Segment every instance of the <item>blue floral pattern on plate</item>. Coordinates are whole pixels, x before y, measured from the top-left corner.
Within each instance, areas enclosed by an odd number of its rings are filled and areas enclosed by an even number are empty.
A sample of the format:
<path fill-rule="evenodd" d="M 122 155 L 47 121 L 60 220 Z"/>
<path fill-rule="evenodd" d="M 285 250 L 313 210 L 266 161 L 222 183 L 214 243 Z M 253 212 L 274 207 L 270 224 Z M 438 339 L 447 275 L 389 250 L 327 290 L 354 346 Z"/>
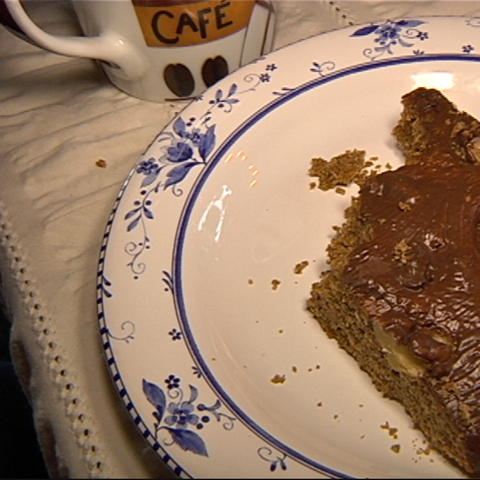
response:
<path fill-rule="evenodd" d="M 404 48 L 409 48 L 415 45 L 414 41 L 423 41 L 428 39 L 428 32 L 419 30 L 418 26 L 425 24 L 425 21 L 419 20 L 407 20 L 391 21 L 389 20 L 385 22 L 364 26 L 354 31 L 351 35 L 353 37 L 375 36 L 374 42 L 377 46 L 364 49 L 364 55 L 371 60 L 375 60 L 387 53 L 393 55 L 395 47 Z"/>
<path fill-rule="evenodd" d="M 141 182 L 140 199 L 135 200 L 132 208 L 126 213 L 125 218 L 128 232 L 138 228 L 142 230 L 143 235 L 141 241 L 129 242 L 124 249 L 131 258 L 128 266 L 136 278 L 144 272 L 145 264 L 139 260 L 144 252 L 150 248 L 150 242 L 148 234 L 147 221 L 155 219 L 154 214 L 151 208 L 152 202 L 151 197 L 169 188 L 175 196 L 182 196 L 183 190 L 178 186 L 187 176 L 194 167 L 201 167 L 206 165 L 209 157 L 216 145 L 215 125 L 210 122 L 215 108 L 227 114 L 232 112 L 235 104 L 240 102 L 239 97 L 247 93 L 256 91 L 260 84 L 270 82 L 272 72 L 276 70 L 275 64 L 266 64 L 265 71 L 257 74 L 251 73 L 244 78 L 245 83 L 253 84 L 240 91 L 236 83 L 231 84 L 226 95 L 221 88 L 216 90 L 214 98 L 208 102 L 208 108 L 199 119 L 191 117 L 186 120 L 180 115 L 173 123 L 171 131 L 166 130 L 157 137 L 156 142 L 161 145 L 162 154 L 158 157 L 151 156 L 147 159 L 142 158 L 136 168 L 136 173 L 144 177 Z"/>
<path fill-rule="evenodd" d="M 235 418 L 219 411 L 223 406 L 218 399 L 213 406 L 208 406 L 202 403 L 196 403 L 198 396 L 198 390 L 194 385 L 189 385 L 189 395 L 187 399 L 180 385 L 180 378 L 170 375 L 165 381 L 170 402 L 167 402 L 167 397 L 161 387 L 144 379 L 142 383 L 143 391 L 147 399 L 155 408 L 153 415 L 155 419 L 154 426 L 154 436 L 158 441 L 158 436 L 163 429 L 171 436 L 170 441 L 165 439 L 165 444 L 176 444 L 183 450 L 204 456 L 208 456 L 207 446 L 199 434 L 190 428 L 195 428 L 200 432 L 210 421 L 210 413 L 218 422 L 222 422 L 223 429 L 229 430 L 233 429 Z"/>

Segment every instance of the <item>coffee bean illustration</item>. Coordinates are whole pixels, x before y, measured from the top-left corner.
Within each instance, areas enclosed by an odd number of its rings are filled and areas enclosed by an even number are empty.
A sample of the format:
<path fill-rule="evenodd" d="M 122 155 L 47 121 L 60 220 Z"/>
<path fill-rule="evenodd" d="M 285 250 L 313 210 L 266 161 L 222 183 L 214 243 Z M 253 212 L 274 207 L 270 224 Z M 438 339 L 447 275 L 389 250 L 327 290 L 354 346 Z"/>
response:
<path fill-rule="evenodd" d="M 164 78 L 167 85 L 174 94 L 179 97 L 187 97 L 191 95 L 195 87 L 195 82 L 192 74 L 186 66 L 182 64 L 169 64 L 164 71 Z"/>
<path fill-rule="evenodd" d="M 208 88 L 224 77 L 229 73 L 228 69 L 228 65 L 225 59 L 221 56 L 217 56 L 214 58 L 208 58 L 204 63 L 202 69 L 202 78 Z"/>

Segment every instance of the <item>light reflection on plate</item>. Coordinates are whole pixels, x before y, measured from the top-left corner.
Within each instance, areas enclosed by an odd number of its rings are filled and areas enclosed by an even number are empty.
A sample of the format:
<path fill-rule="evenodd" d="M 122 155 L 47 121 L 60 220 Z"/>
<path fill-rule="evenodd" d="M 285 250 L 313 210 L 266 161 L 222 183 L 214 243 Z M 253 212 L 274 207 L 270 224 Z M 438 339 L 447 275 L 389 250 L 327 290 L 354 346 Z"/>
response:
<path fill-rule="evenodd" d="M 325 248 L 355 189 L 351 187 L 345 196 L 310 188 L 309 165 L 312 157 L 328 158 L 354 148 L 363 149 L 383 165 L 402 163 L 390 133 L 401 111 L 400 96 L 420 85 L 448 90 L 448 96 L 461 108 L 480 117 L 478 70 L 480 57 L 474 54 L 479 32 L 477 19 L 432 17 L 346 28 L 300 42 L 273 53 L 245 67 L 215 85 L 200 99 L 192 103 L 153 141 L 135 167 L 121 191 L 107 227 L 99 265 L 98 296 L 100 330 L 112 376 L 127 409 L 150 445 L 181 477 L 286 477 L 457 477 L 462 475 L 435 453 L 425 454 L 426 445 L 400 406 L 381 397 L 355 363 L 330 340 L 304 310 L 311 285 L 325 266 Z M 295 266 L 306 259 L 309 264 L 301 274 L 294 273 Z"/>

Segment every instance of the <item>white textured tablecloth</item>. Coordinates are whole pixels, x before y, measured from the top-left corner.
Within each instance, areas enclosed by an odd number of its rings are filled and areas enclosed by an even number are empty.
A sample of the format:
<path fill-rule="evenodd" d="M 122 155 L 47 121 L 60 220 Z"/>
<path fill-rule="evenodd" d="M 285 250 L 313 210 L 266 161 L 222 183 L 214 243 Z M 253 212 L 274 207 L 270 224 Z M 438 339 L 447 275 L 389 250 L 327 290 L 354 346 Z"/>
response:
<path fill-rule="evenodd" d="M 96 297 L 97 262 L 104 229 L 115 199 L 134 162 L 163 127 L 185 105 L 148 103 L 127 96 L 109 84 L 94 61 L 64 57 L 43 51 L 21 40 L 0 26 L 0 272 L 3 290 L 13 321 L 11 347 L 14 364 L 33 407 L 39 438 L 51 477 L 153 478 L 172 477 L 138 432 L 115 391 L 105 363 L 97 324 Z M 309 36 L 348 25 L 383 19 L 436 14 L 480 15 L 480 2 L 442 1 L 279 1 L 275 2 L 277 13 L 275 49 Z M 32 16 L 46 29 L 54 33 L 70 34 L 79 31 L 68 1 L 28 1 Z M 105 169 L 96 165 L 98 159 L 106 161 Z"/>

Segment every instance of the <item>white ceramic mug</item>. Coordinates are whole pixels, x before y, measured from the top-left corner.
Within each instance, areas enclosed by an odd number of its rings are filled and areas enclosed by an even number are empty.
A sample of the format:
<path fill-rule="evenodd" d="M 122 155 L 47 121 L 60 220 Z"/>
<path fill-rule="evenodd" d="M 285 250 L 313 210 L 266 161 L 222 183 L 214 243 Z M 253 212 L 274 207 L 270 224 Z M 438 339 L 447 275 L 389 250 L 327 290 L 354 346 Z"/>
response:
<path fill-rule="evenodd" d="M 229 73 L 270 51 L 273 42 L 274 14 L 272 2 L 263 0 L 71 0 L 85 37 L 56 36 L 43 31 L 30 18 L 19 0 L 4 0 L 9 22 L 32 42 L 43 49 L 62 55 L 84 57 L 100 60 L 107 76 L 112 83 L 127 94 L 146 100 L 156 102 L 190 99 L 195 97 Z"/>

